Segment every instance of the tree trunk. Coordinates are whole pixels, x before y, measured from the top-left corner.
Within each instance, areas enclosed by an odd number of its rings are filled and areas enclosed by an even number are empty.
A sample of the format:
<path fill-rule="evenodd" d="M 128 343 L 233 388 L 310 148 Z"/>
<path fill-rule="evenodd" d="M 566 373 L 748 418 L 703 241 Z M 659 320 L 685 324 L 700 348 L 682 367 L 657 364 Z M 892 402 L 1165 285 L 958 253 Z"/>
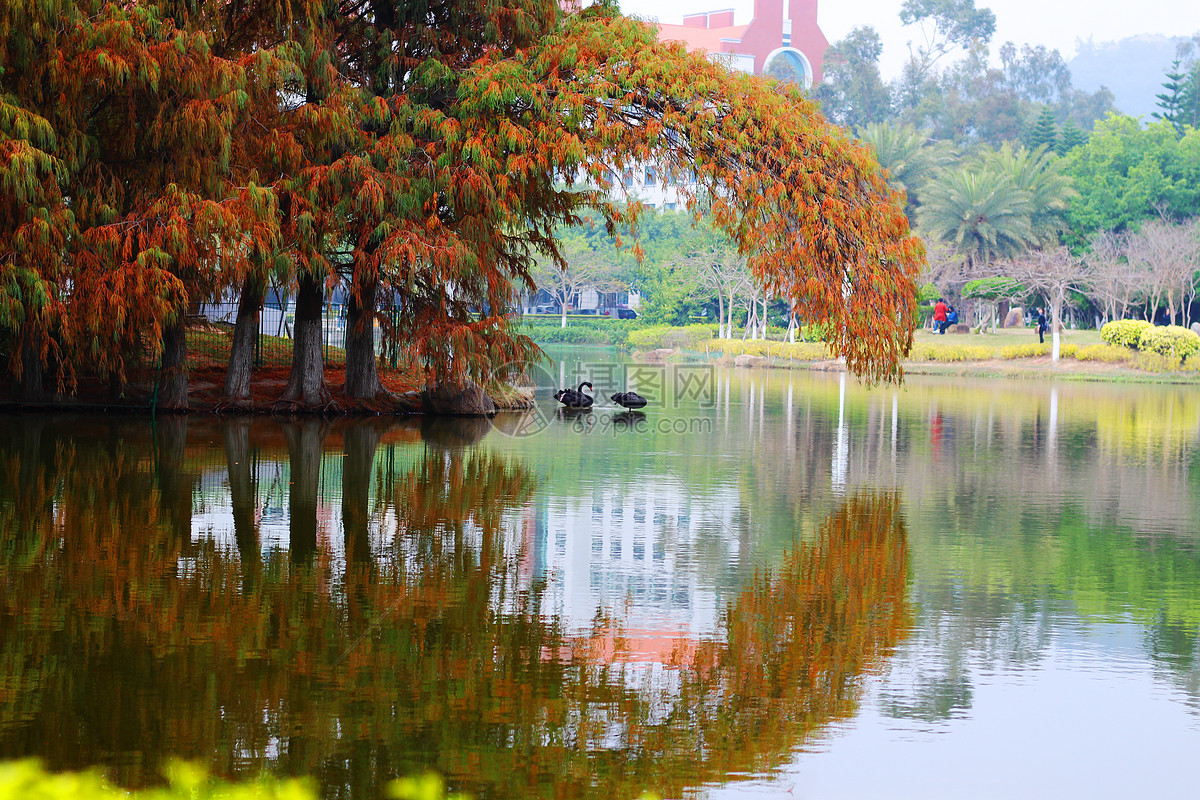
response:
<path fill-rule="evenodd" d="M 346 331 L 346 377 L 344 392 L 347 398 L 359 400 L 370 400 L 387 393 L 379 379 L 375 349 L 374 325 L 377 281 L 371 280 L 350 293 L 347 310 Z"/>
<path fill-rule="evenodd" d="M 320 470 L 324 425 L 320 420 L 309 418 L 283 425 L 283 432 L 287 443 L 290 476 L 289 491 L 290 552 L 293 563 L 309 563 L 315 554 L 317 546 L 317 509 L 319 498 Z"/>
<path fill-rule="evenodd" d="M 250 426 L 246 418 L 224 423 L 222 433 L 226 457 L 236 542 L 241 562 L 244 592 L 253 591 L 261 571 L 261 553 L 258 530 L 255 517 L 256 503 L 256 476 L 253 469 L 250 441 Z"/>
<path fill-rule="evenodd" d="M 259 334 L 259 325 L 266 287 L 262 281 L 251 276 L 244 281 L 239 302 L 224 386 L 225 401 L 235 405 L 249 405 L 252 399 L 250 387 L 256 339 Z"/>
<path fill-rule="evenodd" d="M 718 339 L 726 339 L 725 330 L 725 325 L 724 296 L 722 291 L 718 288 L 718 322 L 719 324 Z"/>
<path fill-rule="evenodd" d="M 357 563 L 368 563 L 371 555 L 369 546 L 368 525 L 370 518 L 369 492 L 372 482 L 374 458 L 380 437 L 380 429 L 369 423 L 354 423 L 344 430 L 342 481 L 342 516 L 347 566 Z"/>
<path fill-rule="evenodd" d="M 1054 297 L 1052 303 L 1051 325 L 1052 339 L 1052 362 L 1058 362 L 1060 355 L 1061 339 L 1059 330 L 1060 326 L 1060 319 L 1063 297 L 1061 293 Z"/>
<path fill-rule="evenodd" d="M 566 299 L 563 299 L 560 307 L 561 313 L 561 328 L 567 328 L 567 304 Z"/>
<path fill-rule="evenodd" d="M 43 402 L 46 398 L 44 386 L 44 364 L 42 355 L 44 332 L 37 324 L 27 324 L 20 341 L 22 368 L 19 386 L 19 397 L 22 402 L 33 403 Z"/>
<path fill-rule="evenodd" d="M 188 379 L 185 316 L 180 314 L 179 319 L 163 330 L 163 345 L 156 406 L 163 410 L 186 410 L 188 406 Z"/>
<path fill-rule="evenodd" d="M 324 296 L 323 280 L 314 276 L 302 275 L 299 280 L 296 303 L 292 366 L 288 384 L 279 400 L 311 408 L 323 405 L 329 401 L 329 393 L 325 383 L 322 344 L 322 316 Z"/>
<path fill-rule="evenodd" d="M 195 483 L 199 475 L 185 469 L 187 463 L 186 454 L 188 419 L 187 415 L 169 415 L 157 420 L 154 428 L 155 461 L 154 466 L 160 498 L 160 508 L 165 509 L 170 532 L 178 541 L 185 542 L 190 541 L 192 533 L 193 502 Z"/>

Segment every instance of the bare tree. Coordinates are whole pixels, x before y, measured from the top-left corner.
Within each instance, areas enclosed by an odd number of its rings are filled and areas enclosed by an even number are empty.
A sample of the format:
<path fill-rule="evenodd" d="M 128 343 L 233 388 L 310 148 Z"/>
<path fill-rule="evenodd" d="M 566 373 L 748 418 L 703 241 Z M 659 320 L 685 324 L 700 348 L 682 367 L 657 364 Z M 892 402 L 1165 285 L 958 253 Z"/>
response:
<path fill-rule="evenodd" d="M 1129 263 L 1135 270 L 1144 274 L 1150 281 L 1147 287 L 1151 302 L 1151 315 L 1164 303 L 1170 320 L 1173 324 L 1178 312 L 1184 325 L 1188 325 L 1187 299 L 1195 294 L 1194 275 L 1200 263 L 1200 241 L 1197 237 L 1196 223 L 1178 224 L 1162 219 L 1146 222 L 1139 231 L 1129 237 L 1126 251 Z"/>
<path fill-rule="evenodd" d="M 1090 271 L 1091 297 L 1103 310 L 1105 321 L 1123 318 L 1142 286 L 1142 281 L 1137 280 L 1135 268 L 1125 259 L 1126 237 L 1108 230 L 1101 230 L 1092 235 L 1089 251 L 1083 258 Z"/>
<path fill-rule="evenodd" d="M 1048 297 L 1051 305 L 1052 360 L 1057 361 L 1060 355 L 1060 331 L 1063 305 L 1069 292 L 1073 291 L 1086 294 L 1090 287 L 1090 271 L 1088 266 L 1081 258 L 1074 256 L 1065 246 L 1052 250 L 1036 251 L 1014 259 L 1009 262 L 1008 276 L 1019 282 L 1031 291 L 1041 293 Z"/>

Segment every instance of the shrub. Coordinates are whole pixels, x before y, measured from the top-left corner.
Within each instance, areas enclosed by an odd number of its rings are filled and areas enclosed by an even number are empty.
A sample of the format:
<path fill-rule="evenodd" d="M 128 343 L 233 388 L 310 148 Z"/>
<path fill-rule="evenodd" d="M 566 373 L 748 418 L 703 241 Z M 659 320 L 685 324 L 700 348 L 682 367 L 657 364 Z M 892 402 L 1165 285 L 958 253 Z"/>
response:
<path fill-rule="evenodd" d="M 623 320 L 607 317 L 568 315 L 568 327 L 563 328 L 559 317 L 540 315 L 524 317 L 515 330 L 543 344 L 557 343 L 570 344 L 608 344 L 621 346 L 627 344 L 629 333 L 643 326 L 636 320 Z"/>
<path fill-rule="evenodd" d="M 1174 357 L 1185 359 L 1200 351 L 1200 336 L 1189 329 L 1179 326 L 1151 326 L 1141 332 L 1138 349 L 1159 354 L 1163 356 Z"/>
<path fill-rule="evenodd" d="M 1022 345 L 1011 345 L 1000 348 L 1000 358 L 1005 359 L 1032 358 L 1051 354 L 1052 343 L 1030 343 Z"/>
<path fill-rule="evenodd" d="M 1080 348 L 1074 356 L 1081 361 L 1093 361 L 1107 363 L 1121 363 L 1131 360 L 1131 353 L 1127 348 L 1108 344 L 1098 344 Z"/>
<path fill-rule="evenodd" d="M 1107 323 L 1101 328 L 1100 335 L 1104 342 L 1111 345 L 1138 349 L 1141 335 L 1145 330 L 1153 327 L 1151 323 L 1141 320 L 1128 320 L 1122 319 Z"/>
<path fill-rule="evenodd" d="M 832 354 L 824 342 L 801 342 L 791 343 L 759 340 L 746 342 L 725 340 L 715 340 L 708 343 L 709 347 L 719 350 L 730 356 L 745 354 L 788 359 L 800 361 L 819 361 L 831 358 Z"/>
<path fill-rule="evenodd" d="M 925 361 L 946 362 L 948 363 L 992 359 L 993 351 L 990 347 L 971 345 L 951 344 L 953 345 L 931 345 L 915 346 L 909 356 L 910 360 Z"/>
<path fill-rule="evenodd" d="M 713 324 L 696 324 L 682 327 L 663 325 L 649 326 L 631 332 L 628 337 L 628 344 L 637 349 L 645 350 L 663 348 L 700 349 L 701 345 L 715 337 L 717 333 L 717 326 Z"/>
<path fill-rule="evenodd" d="M 1180 369 L 1182 360 L 1179 356 L 1165 355 L 1148 351 L 1136 353 L 1133 364 L 1139 370 L 1159 373 L 1176 371 Z"/>

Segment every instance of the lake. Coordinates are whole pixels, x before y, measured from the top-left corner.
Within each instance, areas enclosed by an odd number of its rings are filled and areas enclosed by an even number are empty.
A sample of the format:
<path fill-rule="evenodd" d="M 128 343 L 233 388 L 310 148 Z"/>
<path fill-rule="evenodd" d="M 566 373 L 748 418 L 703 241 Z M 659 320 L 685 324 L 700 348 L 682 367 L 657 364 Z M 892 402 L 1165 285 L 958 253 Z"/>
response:
<path fill-rule="evenodd" d="M 0 759 L 37 756 L 54 770 L 99 766 L 123 786 L 154 784 L 166 758 L 197 759 L 221 776 L 312 775 L 326 798 L 377 798 L 390 778 L 434 769 L 477 798 L 636 798 L 646 791 L 673 798 L 1195 797 L 1193 758 L 1200 745 L 1200 395 L 1186 387 L 909 377 L 904 386 L 865 388 L 843 375 L 630 362 L 612 351 L 562 348 L 537 379 L 538 410 L 486 420 L 7 416 L 0 425 Z M 561 414 L 548 392 L 587 379 L 601 398 L 590 412 Z M 651 398 L 643 415 L 627 414 L 602 398 L 628 387 Z"/>

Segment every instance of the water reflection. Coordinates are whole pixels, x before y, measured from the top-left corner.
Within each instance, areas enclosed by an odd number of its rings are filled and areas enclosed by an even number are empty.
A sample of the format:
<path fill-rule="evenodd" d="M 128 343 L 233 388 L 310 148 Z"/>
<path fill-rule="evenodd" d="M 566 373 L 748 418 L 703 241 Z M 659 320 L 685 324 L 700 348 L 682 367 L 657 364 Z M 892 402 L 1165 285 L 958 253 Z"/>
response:
<path fill-rule="evenodd" d="M 676 626 L 670 646 L 648 652 L 637 645 L 642 618 L 613 607 L 582 624 L 558 593 L 566 562 L 548 528 L 573 525 L 524 459 L 472 446 L 487 430 L 473 423 L 363 422 L 161 419 L 157 421 L 31 418 L 0 426 L 0 519 L 0 758 L 40 755 L 53 770 L 102 764 L 126 786 L 151 781 L 165 756 L 198 757 L 226 776 L 271 771 L 317 776 L 326 797 L 378 797 L 386 779 L 433 768 L 480 797 L 633 797 L 648 788 L 676 796 L 701 783 L 772 768 L 831 721 L 853 714 L 864 674 L 878 669 L 909 626 L 907 534 L 896 493 L 852 492 L 811 533 L 749 579 L 706 627 Z M 653 564 L 682 528 L 697 531 L 679 503 L 669 519 L 657 501 L 645 505 L 620 487 L 598 501 L 603 515 L 628 508 L 631 525 L 597 526 L 603 554 L 628 541 L 630 564 Z M 670 615 L 682 584 L 646 606 Z"/>

